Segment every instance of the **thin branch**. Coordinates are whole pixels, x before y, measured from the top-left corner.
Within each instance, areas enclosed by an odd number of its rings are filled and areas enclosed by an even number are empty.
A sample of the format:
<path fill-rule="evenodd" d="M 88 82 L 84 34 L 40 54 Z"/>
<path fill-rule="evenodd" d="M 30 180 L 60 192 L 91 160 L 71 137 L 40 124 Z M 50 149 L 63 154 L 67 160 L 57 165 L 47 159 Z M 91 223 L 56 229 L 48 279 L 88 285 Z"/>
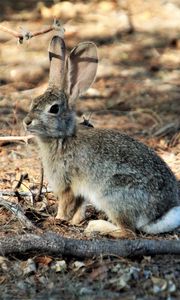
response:
<path fill-rule="evenodd" d="M 63 38 L 64 34 L 64 29 L 59 21 L 55 19 L 52 25 L 44 29 L 37 31 L 33 32 L 33 33 L 29 31 L 25 30 L 21 28 L 21 32 L 18 32 L 8 28 L 2 25 L 0 25 L 0 30 L 1 30 L 8 33 L 16 38 L 18 38 L 20 44 L 21 42 L 21 44 L 25 41 L 23 40 L 28 40 L 39 35 L 41 35 L 49 32 L 55 30 L 55 31 L 59 31 L 59 33 Z"/>
<path fill-rule="evenodd" d="M 15 255 L 22 254 L 20 255 L 30 254 L 34 255 L 39 254 L 47 255 L 64 256 L 69 256 L 81 258 L 91 258 L 95 256 L 105 255 L 112 256 L 130 257 L 141 256 L 173 254 L 180 255 L 180 241 L 172 240 L 112 240 L 108 239 L 104 240 L 81 240 L 66 238 L 58 234 L 51 232 L 46 232 L 41 235 L 33 234 L 29 234 L 14 236 L 7 236 L 0 239 L 0 255 L 8 256 L 9 255 Z"/>
<path fill-rule="evenodd" d="M 44 176 L 44 172 L 43 167 L 41 162 L 41 172 L 40 183 L 37 195 L 36 196 L 36 200 L 38 201 L 39 200 L 42 193 L 43 187 Z"/>
<path fill-rule="evenodd" d="M 133 14 L 131 8 L 130 1 L 127 1 L 127 14 L 129 25 L 128 33 L 131 34 L 135 32 L 135 29 L 133 19 Z"/>
<path fill-rule="evenodd" d="M 17 38 L 22 38 L 23 37 L 20 33 L 6 27 L 2 25 L 0 25 L 0 30 L 8 33 L 12 35 Z"/>
<path fill-rule="evenodd" d="M 29 197 L 36 196 L 37 192 L 37 190 L 30 191 L 28 192 L 14 191 L 4 190 L 0 190 L 0 196 L 10 196 L 17 197 L 18 195 L 22 197 Z M 44 188 L 43 189 L 42 187 L 41 194 L 50 193 L 52 192 L 52 190 Z"/>
<path fill-rule="evenodd" d="M 23 183 L 24 180 L 27 179 L 28 179 L 28 175 L 26 172 L 25 174 L 21 174 L 19 180 L 17 182 L 16 187 L 15 185 L 14 190 L 16 190 L 20 188 Z"/>
<path fill-rule="evenodd" d="M 166 124 L 155 132 L 154 133 L 153 135 L 156 137 L 162 137 L 167 135 L 171 133 L 174 133 L 180 129 L 180 124 L 177 122 L 172 122 L 167 124 Z"/>
<path fill-rule="evenodd" d="M 21 206 L 17 204 L 6 200 L 1 197 L 0 198 L 0 206 L 2 206 L 11 211 L 16 217 L 24 227 L 30 230 L 37 230 L 37 228 L 25 215 Z"/>
<path fill-rule="evenodd" d="M 16 141 L 23 141 L 27 143 L 28 140 L 34 138 L 34 136 L 32 135 L 29 135 L 25 136 L 0 136 L 0 142 L 3 141 L 1 142 Z"/>

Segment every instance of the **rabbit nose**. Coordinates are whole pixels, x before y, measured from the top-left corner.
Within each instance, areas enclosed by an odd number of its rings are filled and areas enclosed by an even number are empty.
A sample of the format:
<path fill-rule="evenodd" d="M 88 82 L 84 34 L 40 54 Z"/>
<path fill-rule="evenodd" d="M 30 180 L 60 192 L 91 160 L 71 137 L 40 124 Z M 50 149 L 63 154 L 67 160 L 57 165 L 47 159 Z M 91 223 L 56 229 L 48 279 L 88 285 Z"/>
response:
<path fill-rule="evenodd" d="M 31 126 L 32 120 L 30 117 L 27 117 L 24 119 L 24 123 L 25 127 L 28 127 L 30 124 Z"/>

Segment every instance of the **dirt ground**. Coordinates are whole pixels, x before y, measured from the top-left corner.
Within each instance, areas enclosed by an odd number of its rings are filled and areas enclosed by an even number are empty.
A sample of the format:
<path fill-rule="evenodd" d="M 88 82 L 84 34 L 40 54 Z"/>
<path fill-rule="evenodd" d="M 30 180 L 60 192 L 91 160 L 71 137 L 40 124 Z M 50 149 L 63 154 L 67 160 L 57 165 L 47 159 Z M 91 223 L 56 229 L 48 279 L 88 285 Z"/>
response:
<path fill-rule="evenodd" d="M 179 97 L 180 87 L 180 1 L 141 0 L 127 1 L 68 1 L 64 2 L 52 1 L 30 1 L 31 5 L 26 1 L 9 1 L 1 2 L 0 12 L 1 24 L 14 30 L 28 30 L 32 32 L 42 29 L 51 24 L 55 15 L 65 26 L 65 40 L 69 50 L 81 41 L 92 40 L 97 44 L 99 55 L 99 66 L 96 80 L 92 87 L 77 102 L 77 115 L 80 123 L 85 115 L 95 127 L 108 128 L 115 128 L 125 132 L 154 148 L 167 163 L 180 181 L 180 101 Z M 142 257 L 138 259 L 126 259 L 118 257 L 102 257 L 78 261 L 71 257 L 54 257 L 44 256 L 42 252 L 39 256 L 0 258 L 0 299 L 130 299 L 135 300 L 180 299 L 180 256 L 170 256 Z M 0 30 L 0 137 L 25 135 L 22 122 L 29 108 L 32 99 L 43 92 L 47 86 L 49 65 L 47 49 L 52 33 L 48 33 L 34 38 L 20 45 L 15 38 Z M 17 189 L 20 193 L 32 191 L 36 194 L 40 183 L 40 172 L 41 166 L 33 139 L 27 144 L 21 141 L 16 142 L 0 141 L 0 192 L 11 192 Z M 38 202 L 31 197 L 17 196 L 2 196 L 5 198 L 21 205 L 29 218 L 43 230 L 52 230 L 65 236 L 80 239 L 85 238 L 84 229 L 89 220 L 105 216 L 100 212 L 96 212 L 90 205 L 87 210 L 86 219 L 79 227 L 72 226 L 65 222 L 55 223 L 50 222 L 50 216 L 55 215 L 56 203 L 53 194 L 46 192 Z M 27 232 L 15 217 L 3 207 L 0 207 L 0 238 L 12 234 L 22 234 Z M 180 233 L 177 231 L 169 234 L 154 237 L 138 234 L 139 238 L 180 240 Z M 18 189 L 18 183 L 23 174 L 23 181 Z M 43 188 L 48 189 L 48 185 L 45 179 Z"/>

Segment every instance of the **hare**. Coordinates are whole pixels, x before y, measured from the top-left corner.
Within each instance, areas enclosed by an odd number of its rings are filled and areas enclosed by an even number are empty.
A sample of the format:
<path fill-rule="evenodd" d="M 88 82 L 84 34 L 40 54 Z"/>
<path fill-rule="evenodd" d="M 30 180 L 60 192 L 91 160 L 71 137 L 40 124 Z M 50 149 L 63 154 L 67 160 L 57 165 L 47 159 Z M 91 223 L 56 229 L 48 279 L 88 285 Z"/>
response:
<path fill-rule="evenodd" d="M 101 129 L 83 126 L 76 123 L 75 101 L 79 95 L 86 90 L 94 81 L 98 64 L 97 49 L 93 42 L 84 42 L 77 45 L 67 57 L 64 40 L 58 36 L 53 36 L 49 48 L 50 67 L 49 84 L 45 93 L 34 100 L 30 111 L 24 120 L 25 128 L 36 136 L 45 173 L 54 193 L 59 200 L 57 218 L 67 220 L 74 224 L 78 224 L 84 219 L 86 202 L 90 201 L 97 209 L 105 212 L 109 221 L 98 220 L 90 221 L 86 231 L 98 231 L 103 234 L 114 232 L 114 236 L 123 237 L 137 230 L 151 234 L 156 234 L 171 231 L 180 226 L 180 203 L 178 185 L 175 177 L 164 161 L 151 149 L 140 142 L 125 134 L 115 130 Z"/>

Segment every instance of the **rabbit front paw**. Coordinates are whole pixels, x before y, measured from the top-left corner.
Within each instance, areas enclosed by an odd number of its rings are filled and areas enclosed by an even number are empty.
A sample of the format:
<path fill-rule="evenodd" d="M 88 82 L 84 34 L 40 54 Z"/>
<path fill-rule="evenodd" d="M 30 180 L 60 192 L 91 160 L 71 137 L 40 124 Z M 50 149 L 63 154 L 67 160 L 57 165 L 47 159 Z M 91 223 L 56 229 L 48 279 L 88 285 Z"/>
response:
<path fill-rule="evenodd" d="M 76 226 L 80 224 L 83 220 L 85 216 L 85 209 L 83 207 L 79 207 L 78 209 L 72 218 L 70 222 L 71 225 L 76 225 Z"/>
<path fill-rule="evenodd" d="M 55 218 L 56 219 L 64 221 L 69 221 L 70 217 L 65 214 L 62 212 L 58 210 L 57 214 Z"/>
<path fill-rule="evenodd" d="M 60 194 L 58 198 L 59 198 L 58 209 L 57 213 L 56 218 L 57 219 L 68 221 L 72 219 L 76 210 L 76 199 L 73 194 L 71 189 L 69 188 L 67 188 L 64 192 Z"/>

